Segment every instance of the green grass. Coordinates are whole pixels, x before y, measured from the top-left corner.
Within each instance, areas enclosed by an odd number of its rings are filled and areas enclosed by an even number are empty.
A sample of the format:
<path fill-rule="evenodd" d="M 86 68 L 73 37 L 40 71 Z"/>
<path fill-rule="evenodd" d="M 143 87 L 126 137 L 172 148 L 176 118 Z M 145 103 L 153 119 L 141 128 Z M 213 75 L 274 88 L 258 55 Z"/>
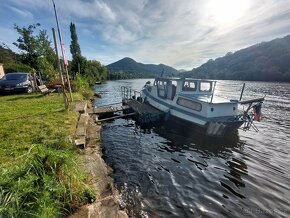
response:
<path fill-rule="evenodd" d="M 0 217 L 60 217 L 68 214 L 81 205 L 93 200 L 93 195 L 89 187 L 85 184 L 86 180 L 85 176 L 80 172 L 77 157 L 76 151 L 70 142 L 69 137 L 74 131 L 77 121 L 77 113 L 63 110 L 63 99 L 61 95 L 55 94 L 45 96 L 38 94 L 25 95 L 0 96 Z"/>

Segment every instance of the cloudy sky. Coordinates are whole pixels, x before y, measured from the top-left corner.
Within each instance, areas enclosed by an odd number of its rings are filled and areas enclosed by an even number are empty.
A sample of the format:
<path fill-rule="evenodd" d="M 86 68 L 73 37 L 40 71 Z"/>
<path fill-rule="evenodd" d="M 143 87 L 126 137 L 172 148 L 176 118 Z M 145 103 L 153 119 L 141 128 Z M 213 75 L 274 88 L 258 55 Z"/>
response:
<path fill-rule="evenodd" d="M 191 69 L 200 65 L 210 59 L 225 55 L 228 51 L 234 51 L 254 44 L 290 34 L 290 0 L 54 0 L 57 8 L 62 33 L 67 55 L 70 59 L 69 49 L 70 41 L 69 23 L 75 22 L 82 52 L 88 59 L 96 59 L 107 65 L 124 57 L 130 57 L 139 62 L 148 63 L 163 63 L 179 69 Z M 56 26 L 51 0 L 1 0 L 0 13 L 0 43 L 6 43 L 12 50 L 17 50 L 12 44 L 17 38 L 17 34 L 13 27 L 15 23 L 20 26 L 27 26 L 34 23 L 40 23 L 44 29 L 48 29 L 48 33 L 51 37 L 51 28 Z"/>

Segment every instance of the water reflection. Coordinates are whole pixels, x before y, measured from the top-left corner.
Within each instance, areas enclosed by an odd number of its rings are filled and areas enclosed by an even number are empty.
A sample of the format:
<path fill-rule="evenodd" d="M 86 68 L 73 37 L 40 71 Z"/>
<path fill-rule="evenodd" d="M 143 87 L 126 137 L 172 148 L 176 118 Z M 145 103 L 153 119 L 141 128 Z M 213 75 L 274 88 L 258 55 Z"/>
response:
<path fill-rule="evenodd" d="M 226 138 L 212 138 L 204 137 L 194 130 L 179 126 L 178 128 L 167 123 L 160 123 L 149 128 L 143 128 L 138 125 L 132 120 L 118 120 L 104 126 L 103 136 L 105 145 L 111 145 L 106 147 L 104 151 L 106 161 L 115 169 L 114 177 L 122 193 L 123 201 L 127 203 L 134 216 L 144 216 L 144 214 L 151 216 L 179 216 L 182 214 L 188 216 L 195 214 L 206 214 L 204 205 L 202 210 L 197 209 L 199 204 L 199 195 L 207 193 L 211 197 L 211 201 L 218 203 L 223 210 L 223 203 L 231 194 L 241 198 L 245 198 L 240 188 L 246 187 L 242 177 L 247 174 L 247 167 L 245 161 L 239 158 L 233 156 L 233 149 L 240 150 L 243 146 L 240 140 L 237 132 Z M 218 199 L 212 196 L 212 191 L 220 192 L 217 190 L 222 190 Z M 116 130 L 122 127 L 126 127 L 125 133 L 118 134 Z M 108 134 L 114 132 L 114 139 L 107 140 Z M 232 194 L 225 193 L 222 189 L 225 189 Z M 221 160 L 226 160 L 225 164 L 221 164 Z M 217 181 L 220 183 L 219 187 L 215 186 Z"/>
<path fill-rule="evenodd" d="M 289 116 L 290 106 L 289 95 L 290 91 L 289 84 L 259 83 L 249 83 L 248 88 L 250 92 L 245 92 L 245 98 L 249 98 L 262 93 L 267 95 L 263 110 L 264 118 L 262 122 L 257 124 L 260 131 L 257 133 L 252 131 L 246 132 L 241 131 L 224 139 L 208 138 L 188 126 L 158 124 L 149 128 L 141 128 L 132 120 L 119 119 L 104 125 L 102 133 L 102 144 L 104 148 L 104 156 L 106 161 L 114 170 L 113 176 L 117 186 L 122 193 L 122 200 L 132 209 L 131 213 L 139 217 L 244 217 L 288 217 L 290 213 L 289 197 L 290 165 L 289 159 L 290 151 Z M 142 87 L 147 80 L 130 80 L 110 82 L 99 87 L 103 94 L 102 99 L 95 103 L 100 105 L 121 102 L 120 87 L 127 84 L 134 89 Z"/>

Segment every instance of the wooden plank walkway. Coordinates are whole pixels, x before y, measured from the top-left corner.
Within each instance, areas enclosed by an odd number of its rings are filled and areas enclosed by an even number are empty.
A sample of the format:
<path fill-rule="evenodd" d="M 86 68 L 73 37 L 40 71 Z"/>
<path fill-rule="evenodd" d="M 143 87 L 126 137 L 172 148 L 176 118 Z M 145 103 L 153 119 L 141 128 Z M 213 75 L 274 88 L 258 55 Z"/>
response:
<path fill-rule="evenodd" d="M 114 107 L 111 106 L 107 107 L 98 107 L 93 109 L 93 113 L 96 114 L 112 113 L 123 111 L 130 108 L 129 106 L 125 105 L 126 106 Z"/>
<path fill-rule="evenodd" d="M 105 106 L 101 107 L 103 106 L 93 108 L 93 111 L 89 111 L 96 115 L 96 122 L 99 123 L 103 122 L 120 118 L 130 117 L 131 116 L 136 115 L 137 121 L 141 124 L 148 124 L 153 123 L 159 120 L 163 117 L 164 113 L 153 107 L 149 105 L 145 104 L 133 99 L 123 101 L 124 105 L 122 106 L 116 106 L 114 107 L 109 105 Z M 121 114 L 119 114 L 115 112 L 124 112 Z"/>
<path fill-rule="evenodd" d="M 126 100 L 125 103 L 126 104 L 134 111 L 138 114 L 137 120 L 139 123 L 140 124 L 145 125 L 149 124 L 149 125 L 157 122 L 163 117 L 164 113 L 165 112 L 160 111 L 157 109 L 151 106 L 144 103 L 142 103 L 136 100 Z"/>
<path fill-rule="evenodd" d="M 151 106 L 140 102 L 135 100 L 127 100 L 125 103 L 136 112 L 139 114 L 154 114 L 160 116 L 164 113 L 155 108 Z"/>
<path fill-rule="evenodd" d="M 123 118 L 133 116 L 137 114 L 136 112 L 132 112 L 134 113 L 125 114 L 111 117 L 107 118 L 101 119 L 96 118 L 96 122 L 99 123 L 106 121 L 114 120 L 119 118 Z"/>

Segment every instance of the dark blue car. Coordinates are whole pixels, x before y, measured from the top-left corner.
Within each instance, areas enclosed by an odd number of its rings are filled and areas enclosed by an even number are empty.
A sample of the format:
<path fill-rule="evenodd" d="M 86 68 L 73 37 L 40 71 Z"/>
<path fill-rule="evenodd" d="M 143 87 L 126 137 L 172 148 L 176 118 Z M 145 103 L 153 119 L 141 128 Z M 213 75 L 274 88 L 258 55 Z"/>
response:
<path fill-rule="evenodd" d="M 12 72 L 14 73 L 9 73 L 4 76 L 0 81 L 0 93 L 30 93 L 33 91 L 32 84 L 32 77 L 30 73 L 16 72 Z"/>

